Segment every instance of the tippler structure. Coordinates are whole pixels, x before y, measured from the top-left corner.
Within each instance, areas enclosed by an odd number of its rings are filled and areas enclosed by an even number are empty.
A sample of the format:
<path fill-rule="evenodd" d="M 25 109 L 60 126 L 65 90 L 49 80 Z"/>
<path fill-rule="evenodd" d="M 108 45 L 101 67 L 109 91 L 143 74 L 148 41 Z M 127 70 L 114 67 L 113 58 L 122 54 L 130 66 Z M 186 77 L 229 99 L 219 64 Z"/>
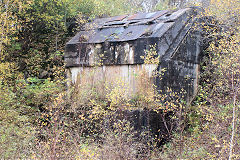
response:
<path fill-rule="evenodd" d="M 187 92 L 185 97 L 188 102 L 192 100 L 197 91 L 198 86 L 199 68 L 201 56 L 201 35 L 199 29 L 196 29 L 195 25 L 198 20 L 197 16 L 197 12 L 195 8 L 187 8 L 168 12 L 167 10 L 148 13 L 139 13 L 132 15 L 126 15 L 107 18 L 96 19 L 92 22 L 86 24 L 66 45 L 65 56 L 64 55 L 69 77 L 74 84 L 83 75 L 93 70 L 97 70 L 94 73 L 94 82 L 101 81 L 111 81 L 120 78 L 128 85 L 129 90 L 129 94 L 136 93 L 137 91 L 138 80 L 136 75 L 140 71 L 144 70 L 153 84 L 157 87 L 157 90 L 164 92 L 169 88 L 177 92 L 183 89 Z M 143 57 L 147 57 L 151 50 L 158 54 L 153 54 L 151 58 L 157 58 L 159 63 L 146 63 Z M 156 71 L 163 73 L 156 76 Z M 98 68 L 93 66 L 99 65 Z"/>

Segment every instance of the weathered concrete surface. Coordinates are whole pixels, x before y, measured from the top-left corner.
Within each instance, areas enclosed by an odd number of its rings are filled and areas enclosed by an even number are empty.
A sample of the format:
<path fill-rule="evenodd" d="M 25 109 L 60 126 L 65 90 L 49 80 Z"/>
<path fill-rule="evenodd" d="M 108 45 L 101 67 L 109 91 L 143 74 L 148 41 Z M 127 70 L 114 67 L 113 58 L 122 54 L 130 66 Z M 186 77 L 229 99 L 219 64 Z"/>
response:
<path fill-rule="evenodd" d="M 129 93 L 136 93 L 138 82 L 136 74 L 141 71 L 146 71 L 149 79 L 156 85 L 158 90 L 164 93 L 169 87 L 178 92 L 182 89 L 188 92 L 184 97 L 189 103 L 197 91 L 200 57 L 201 50 L 200 45 L 200 33 L 192 28 L 194 24 L 198 19 L 196 18 L 197 12 L 194 8 L 188 8 L 175 11 L 161 11 L 150 13 L 141 13 L 133 15 L 127 15 L 101 19 L 97 19 L 93 22 L 88 24 L 74 37 L 66 44 L 65 58 L 66 66 L 69 71 L 69 76 L 74 83 L 84 75 L 90 72 L 94 74 L 92 83 L 99 81 L 113 81 L 120 78 L 128 85 Z M 154 45 L 158 54 L 154 56 L 159 58 L 159 64 L 144 64 L 144 60 L 141 56 L 146 56 L 146 50 L 150 50 L 150 45 Z M 160 77 L 153 76 L 154 71 L 161 71 L 162 69 L 166 70 L 165 74 Z M 98 65 L 102 67 L 93 67 Z"/>
<path fill-rule="evenodd" d="M 87 81 L 84 79 L 87 79 L 93 83 L 97 85 L 94 86 L 100 89 L 105 87 L 105 83 L 114 84 L 116 85 L 120 83 L 124 83 L 124 85 L 120 85 L 125 87 L 126 93 L 130 98 L 132 96 L 138 93 L 138 86 L 141 85 L 140 82 L 143 77 L 139 77 L 144 74 L 145 78 L 148 78 L 152 83 L 153 81 L 153 76 L 152 78 L 153 72 L 158 68 L 157 64 L 142 64 L 140 65 L 114 65 L 94 67 L 73 67 L 69 69 L 71 77 L 73 83 L 75 83 L 78 81 Z"/>

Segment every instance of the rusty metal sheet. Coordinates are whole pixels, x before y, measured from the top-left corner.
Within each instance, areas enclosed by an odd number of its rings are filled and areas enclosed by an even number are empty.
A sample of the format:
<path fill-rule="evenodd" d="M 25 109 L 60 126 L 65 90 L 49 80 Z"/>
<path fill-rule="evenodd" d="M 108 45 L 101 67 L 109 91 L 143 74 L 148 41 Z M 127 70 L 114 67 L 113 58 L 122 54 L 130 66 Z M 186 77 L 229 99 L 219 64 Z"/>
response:
<path fill-rule="evenodd" d="M 139 14 L 135 14 L 133 15 L 128 17 L 128 20 L 134 20 L 145 19 L 146 18 L 148 14 L 151 14 L 149 13 L 137 13 Z"/>
<path fill-rule="evenodd" d="M 127 15 L 122 15 L 120 16 L 116 16 L 111 18 L 108 22 L 117 21 L 122 21 L 125 17 L 126 19 Z"/>
<path fill-rule="evenodd" d="M 132 20 L 136 18 L 137 16 L 137 14 L 135 14 L 130 16 L 129 15 L 128 20 Z"/>

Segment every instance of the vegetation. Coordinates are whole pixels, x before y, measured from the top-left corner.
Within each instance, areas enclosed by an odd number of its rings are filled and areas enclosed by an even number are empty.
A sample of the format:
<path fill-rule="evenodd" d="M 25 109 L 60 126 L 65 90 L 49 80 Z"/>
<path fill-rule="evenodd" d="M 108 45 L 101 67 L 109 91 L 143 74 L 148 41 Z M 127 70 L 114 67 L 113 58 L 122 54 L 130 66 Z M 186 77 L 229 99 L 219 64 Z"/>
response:
<path fill-rule="evenodd" d="M 0 159 L 240 159 L 240 144 L 239 106 L 240 82 L 239 78 L 240 70 L 239 62 L 240 38 L 239 28 L 240 24 L 240 2 L 235 0 L 211 0 L 201 15 L 208 25 L 204 25 L 205 37 L 204 41 L 209 44 L 205 51 L 206 55 L 202 63 L 201 83 L 198 94 L 192 104 L 186 106 L 179 93 L 173 93 L 169 88 L 169 95 L 156 94 L 155 86 L 149 87 L 150 83 L 144 76 L 144 71 L 135 76 L 143 82 L 138 89 L 138 94 L 130 98 L 126 95 L 127 87 L 120 78 L 113 83 L 99 83 L 94 86 L 86 80 L 94 76 L 94 71 L 86 75 L 78 83 L 77 87 L 70 88 L 66 92 L 66 84 L 63 57 L 65 43 L 77 31 L 76 27 L 94 18 L 146 11 L 152 11 L 161 9 L 183 7 L 194 3 L 182 1 L 178 3 L 172 0 L 153 0 L 149 1 L 141 0 L 1 0 L 0 5 L 0 21 L 1 25 L 0 34 L 0 134 Z M 124 115 L 126 109 L 130 110 L 141 109 L 149 115 L 151 109 L 162 114 L 161 120 L 165 122 L 171 116 L 171 126 L 176 125 L 176 118 L 178 129 L 169 129 L 167 135 L 162 137 L 151 135 L 150 129 L 146 128 L 140 132 L 136 131 Z M 157 63 L 155 47 L 151 46 L 150 50 L 146 50 L 147 55 L 144 59 L 145 63 Z M 175 98 L 160 105 L 155 99 L 165 99 L 170 96 Z M 185 110 L 183 114 L 173 114 L 175 110 L 180 111 Z M 164 69 L 162 72 L 157 74 L 164 74 Z"/>

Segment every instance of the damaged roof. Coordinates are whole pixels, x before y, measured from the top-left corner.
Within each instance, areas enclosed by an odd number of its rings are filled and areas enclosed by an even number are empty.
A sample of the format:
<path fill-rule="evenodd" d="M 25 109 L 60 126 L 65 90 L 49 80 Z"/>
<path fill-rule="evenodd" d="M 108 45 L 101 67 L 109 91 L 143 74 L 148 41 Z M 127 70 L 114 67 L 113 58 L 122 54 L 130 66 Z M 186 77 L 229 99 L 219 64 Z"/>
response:
<path fill-rule="evenodd" d="M 187 22 L 191 20 L 191 16 L 195 14 L 194 9 L 190 8 L 187 8 L 174 11 L 170 11 L 166 10 L 153 12 L 149 13 L 139 13 L 132 15 L 125 15 L 106 18 L 95 19 L 92 23 L 87 23 L 79 33 L 70 40 L 67 44 L 73 44 L 81 42 L 82 43 L 102 43 L 107 41 L 110 42 L 118 42 L 129 41 L 149 37 L 160 37 L 167 31 L 171 28 L 173 28 L 175 23 L 181 24 L 183 25 L 177 25 L 176 29 L 174 29 L 172 34 L 178 34 L 174 32 L 174 30 L 179 31 Z"/>

